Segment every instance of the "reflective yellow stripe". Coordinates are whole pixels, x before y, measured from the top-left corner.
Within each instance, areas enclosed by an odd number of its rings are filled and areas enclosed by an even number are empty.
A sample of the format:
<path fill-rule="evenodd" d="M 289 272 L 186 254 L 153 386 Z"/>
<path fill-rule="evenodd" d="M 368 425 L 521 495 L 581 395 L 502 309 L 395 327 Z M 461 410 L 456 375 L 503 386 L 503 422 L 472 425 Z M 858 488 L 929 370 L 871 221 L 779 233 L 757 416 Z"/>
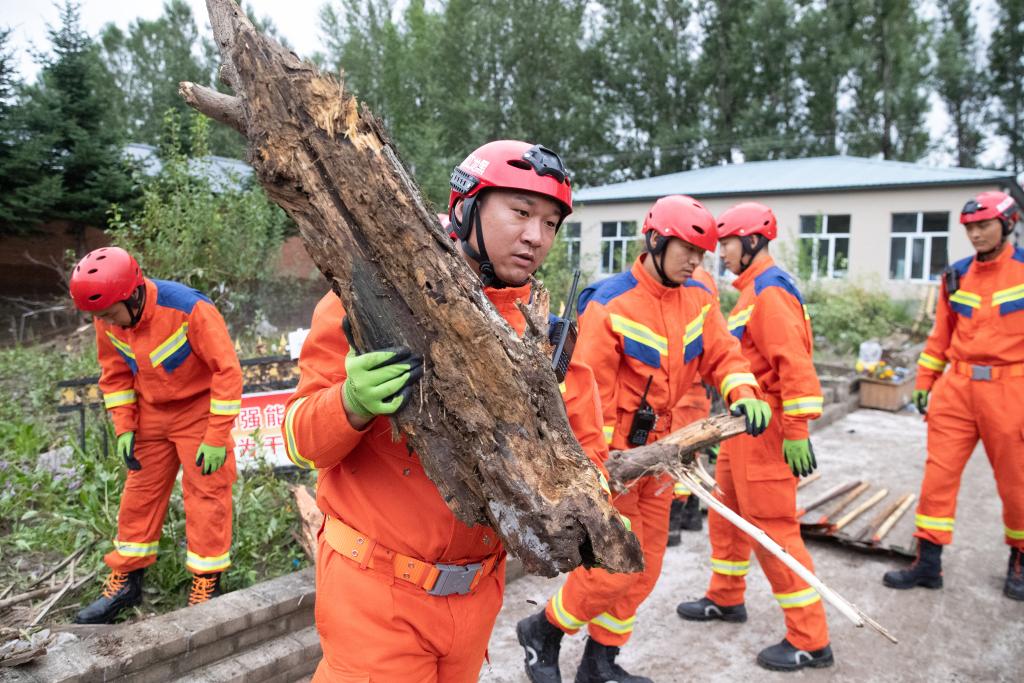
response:
<path fill-rule="evenodd" d="M 136 394 L 134 390 L 126 390 L 103 394 L 105 408 L 110 409 L 125 405 L 133 404 L 137 402 Z"/>
<path fill-rule="evenodd" d="M 241 400 L 217 400 L 211 398 L 210 405 L 210 413 L 216 415 L 226 415 L 230 416 L 239 414 L 241 406 Z"/>
<path fill-rule="evenodd" d="M 749 322 L 754 306 L 753 304 L 746 308 L 734 313 L 729 316 L 727 325 L 730 332 L 737 328 L 744 326 Z"/>
<path fill-rule="evenodd" d="M 691 495 L 691 490 L 684 484 L 680 482 L 675 482 L 673 489 L 673 494 L 677 496 Z"/>
<path fill-rule="evenodd" d="M 654 348 L 662 355 L 668 355 L 668 343 L 667 338 L 657 334 L 648 327 L 617 314 L 610 314 L 613 331 L 638 342 Z"/>
<path fill-rule="evenodd" d="M 710 308 L 710 305 L 703 306 L 699 315 L 695 318 L 686 326 L 684 336 L 684 346 L 689 344 L 701 336 L 706 315 Z"/>
<path fill-rule="evenodd" d="M 623 523 L 627 531 L 631 531 L 632 527 L 631 520 L 626 516 L 620 513 L 619 516 Z"/>
<path fill-rule="evenodd" d="M 750 565 L 750 561 L 735 561 L 723 560 L 712 557 L 711 560 L 712 571 L 721 575 L 734 576 L 745 576 L 749 571 Z"/>
<path fill-rule="evenodd" d="M 188 322 L 182 324 L 175 333 L 153 350 L 150 354 L 150 359 L 153 367 L 157 367 L 187 342 Z"/>
<path fill-rule="evenodd" d="M 157 555 L 158 549 L 159 541 L 145 542 L 131 542 L 114 539 L 113 543 L 118 553 L 126 557 L 145 557 Z"/>
<path fill-rule="evenodd" d="M 629 618 L 625 620 L 618 619 L 609 613 L 605 612 L 592 619 L 590 623 L 595 624 L 610 632 L 620 635 L 631 633 L 634 628 L 636 620 L 635 616 Z"/>
<path fill-rule="evenodd" d="M 918 361 L 918 365 L 930 370 L 941 372 L 945 369 L 947 362 L 926 353 L 922 352 L 919 357 Z"/>
<path fill-rule="evenodd" d="M 821 414 L 823 406 L 823 396 L 805 396 L 783 401 L 783 409 L 785 414 L 794 416 L 802 415 Z"/>
<path fill-rule="evenodd" d="M 1020 540 L 1024 539 L 1024 529 L 1018 530 L 1009 528 L 1004 526 L 1005 537 L 1016 540 Z"/>
<path fill-rule="evenodd" d="M 947 531 L 952 532 L 954 527 L 954 518 L 943 518 L 933 517 L 921 514 L 915 514 L 915 525 L 919 528 L 940 531 Z"/>
<path fill-rule="evenodd" d="M 137 358 L 129 345 L 118 338 L 108 330 L 106 333 L 109 339 L 114 346 L 126 356 L 134 360 Z"/>
<path fill-rule="evenodd" d="M 948 298 L 952 302 L 959 303 L 974 308 L 980 308 L 981 302 L 981 296 L 973 293 L 962 290 L 959 290 Z"/>
<path fill-rule="evenodd" d="M 821 600 L 820 596 L 814 588 L 809 587 L 800 591 L 789 593 L 773 594 L 783 609 L 789 609 L 808 606 Z"/>
<path fill-rule="evenodd" d="M 993 294 L 993 307 L 999 306 L 1001 304 L 1024 298 L 1024 283 L 1013 287 L 998 291 Z"/>
<path fill-rule="evenodd" d="M 578 619 L 567 611 L 564 607 L 562 593 L 564 587 L 558 590 L 555 595 L 551 598 L 550 603 L 556 621 L 567 630 L 576 631 L 587 623 Z"/>
<path fill-rule="evenodd" d="M 614 426 L 605 425 L 602 429 L 606 443 L 612 443 L 614 432 Z"/>
<path fill-rule="evenodd" d="M 809 311 L 806 305 L 803 305 L 802 307 L 804 315 L 804 319 L 808 321 L 810 321 L 811 318 L 809 314 Z"/>
<path fill-rule="evenodd" d="M 285 432 L 286 452 L 290 460 L 297 466 L 304 469 L 316 469 L 313 462 L 303 457 L 298 451 L 294 434 L 293 422 L 295 412 L 300 405 L 307 400 L 308 396 L 297 399 L 286 411 L 285 424 Z"/>
<path fill-rule="evenodd" d="M 230 551 L 218 556 L 209 557 L 201 556 L 191 551 L 187 551 L 186 568 L 200 572 L 209 572 L 222 571 L 231 566 Z"/>
<path fill-rule="evenodd" d="M 603 491 L 609 494 L 611 493 L 611 489 L 607 480 L 603 473 L 598 472 L 599 478 L 599 483 Z"/>
<path fill-rule="evenodd" d="M 561 382 L 558 386 L 560 393 L 564 394 L 567 390 L 566 384 L 565 382 Z"/>
<path fill-rule="evenodd" d="M 721 396 L 725 399 L 732 390 L 740 386 L 747 385 L 757 388 L 758 386 L 754 375 L 750 373 L 732 373 L 725 376 L 721 384 L 720 391 Z"/>

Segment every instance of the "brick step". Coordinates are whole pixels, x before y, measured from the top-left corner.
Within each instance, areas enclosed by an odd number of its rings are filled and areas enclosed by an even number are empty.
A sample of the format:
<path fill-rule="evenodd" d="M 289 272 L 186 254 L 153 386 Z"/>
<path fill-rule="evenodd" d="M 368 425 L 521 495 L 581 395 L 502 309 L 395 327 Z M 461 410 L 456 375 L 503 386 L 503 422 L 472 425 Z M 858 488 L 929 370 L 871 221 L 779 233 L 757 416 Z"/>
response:
<path fill-rule="evenodd" d="M 321 656 L 319 637 L 314 625 L 296 632 L 287 632 L 274 639 L 261 642 L 259 646 L 230 656 L 213 663 L 188 672 L 181 678 L 194 683 L 292 683 L 298 681 L 307 681 L 317 666 Z"/>

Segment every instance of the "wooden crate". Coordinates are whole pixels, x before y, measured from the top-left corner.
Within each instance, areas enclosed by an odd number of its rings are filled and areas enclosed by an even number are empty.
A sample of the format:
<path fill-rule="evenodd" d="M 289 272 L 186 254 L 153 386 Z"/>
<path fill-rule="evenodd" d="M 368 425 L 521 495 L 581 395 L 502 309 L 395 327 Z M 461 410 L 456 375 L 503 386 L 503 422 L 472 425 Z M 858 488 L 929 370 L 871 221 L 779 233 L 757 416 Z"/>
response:
<path fill-rule="evenodd" d="M 910 402 L 915 378 L 913 374 L 899 383 L 871 378 L 860 378 L 859 403 L 860 407 L 892 411 L 898 411 Z"/>

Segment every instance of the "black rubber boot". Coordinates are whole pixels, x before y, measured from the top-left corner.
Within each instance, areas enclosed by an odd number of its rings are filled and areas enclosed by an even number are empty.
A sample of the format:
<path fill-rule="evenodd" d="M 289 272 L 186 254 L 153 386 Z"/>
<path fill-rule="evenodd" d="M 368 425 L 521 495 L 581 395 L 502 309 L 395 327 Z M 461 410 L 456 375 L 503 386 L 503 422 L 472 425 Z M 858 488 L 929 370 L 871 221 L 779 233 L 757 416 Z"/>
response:
<path fill-rule="evenodd" d="M 575 678 L 575 683 L 653 683 L 652 679 L 646 677 L 632 675 L 614 662 L 621 648 L 602 645 L 588 636 L 583 656 Z"/>
<path fill-rule="evenodd" d="M 558 661 L 561 641 L 564 633 L 548 621 L 544 610 L 518 622 L 516 628 L 518 640 L 525 650 L 525 669 L 528 679 L 533 683 L 561 683 Z"/>
<path fill-rule="evenodd" d="M 188 606 L 192 606 L 204 603 L 222 594 L 220 584 L 221 572 L 206 574 L 194 574 L 188 601 Z"/>
<path fill-rule="evenodd" d="M 885 573 L 883 577 L 883 583 L 888 587 L 901 590 L 913 588 L 919 586 L 931 589 L 940 589 L 943 585 L 941 562 L 942 546 L 926 540 L 920 539 L 917 558 L 909 568 L 901 570 L 892 570 Z"/>
<path fill-rule="evenodd" d="M 779 644 L 771 646 L 761 651 L 757 657 L 757 663 L 763 668 L 775 671 L 796 671 L 803 668 L 819 668 L 830 667 L 835 663 L 831 648 L 828 644 L 823 648 L 813 651 L 800 650 L 784 639 Z"/>
<path fill-rule="evenodd" d="M 674 547 L 681 544 L 681 533 L 684 513 L 684 504 L 678 500 L 671 501 L 667 547 Z"/>
<path fill-rule="evenodd" d="M 677 607 L 677 613 L 684 619 L 692 621 L 702 621 L 721 620 L 727 622 L 741 623 L 747 621 L 747 613 L 744 604 L 733 606 L 722 606 L 715 603 L 706 596 L 696 601 L 680 603 Z"/>
<path fill-rule="evenodd" d="M 690 495 L 683 509 L 682 524 L 681 529 L 691 531 L 700 531 L 703 527 L 703 517 L 700 508 L 700 501 L 696 496 Z"/>
<path fill-rule="evenodd" d="M 142 600 L 142 580 L 145 569 L 140 569 L 128 572 L 111 571 L 104 583 L 103 591 L 100 597 L 77 613 L 74 623 L 83 624 L 104 624 L 113 623 L 114 619 L 124 610 L 140 604 Z"/>
<path fill-rule="evenodd" d="M 1011 552 L 1009 560 L 1007 576 L 1004 586 L 1004 595 L 1012 599 L 1024 601 L 1024 552 L 1016 548 L 1011 548 Z"/>

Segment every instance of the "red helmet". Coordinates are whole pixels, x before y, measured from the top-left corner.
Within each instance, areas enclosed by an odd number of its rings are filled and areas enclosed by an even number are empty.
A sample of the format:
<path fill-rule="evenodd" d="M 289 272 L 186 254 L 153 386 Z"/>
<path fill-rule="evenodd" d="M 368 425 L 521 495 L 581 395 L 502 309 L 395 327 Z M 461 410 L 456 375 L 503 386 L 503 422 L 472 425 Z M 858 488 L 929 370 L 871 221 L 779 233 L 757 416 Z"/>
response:
<path fill-rule="evenodd" d="M 642 233 L 646 234 L 652 230 L 665 237 L 675 237 L 709 252 L 716 248 L 718 237 L 714 216 L 698 201 L 686 195 L 669 195 L 658 200 L 649 211 L 643 223 Z"/>
<path fill-rule="evenodd" d="M 776 238 L 778 230 L 776 217 L 770 208 L 757 202 L 743 202 L 730 208 L 720 215 L 717 225 L 719 240 L 732 236 L 744 236 L 758 234 L 762 235 L 770 241 Z"/>
<path fill-rule="evenodd" d="M 472 197 L 489 188 L 499 188 L 523 190 L 549 197 L 561 205 L 563 219 L 572 212 L 571 181 L 560 158 L 556 153 L 541 145 L 532 145 L 526 142 L 510 140 L 501 140 L 488 143 L 476 149 L 453 171 L 450 182 L 452 189 L 449 201 L 449 214 L 453 210 L 457 199 Z"/>
<path fill-rule="evenodd" d="M 145 281 L 138 263 L 128 252 L 118 247 L 105 247 L 90 251 L 75 267 L 70 278 L 70 293 L 75 304 L 79 310 L 91 312 L 103 310 L 117 303 L 127 300 Z"/>
<path fill-rule="evenodd" d="M 1004 231 L 1009 232 L 1014 224 L 1020 220 L 1020 211 L 1015 201 L 1008 194 L 998 191 L 989 191 L 981 193 L 966 203 L 961 212 L 960 222 L 964 224 L 992 219 L 999 219 L 1003 225 Z"/>

